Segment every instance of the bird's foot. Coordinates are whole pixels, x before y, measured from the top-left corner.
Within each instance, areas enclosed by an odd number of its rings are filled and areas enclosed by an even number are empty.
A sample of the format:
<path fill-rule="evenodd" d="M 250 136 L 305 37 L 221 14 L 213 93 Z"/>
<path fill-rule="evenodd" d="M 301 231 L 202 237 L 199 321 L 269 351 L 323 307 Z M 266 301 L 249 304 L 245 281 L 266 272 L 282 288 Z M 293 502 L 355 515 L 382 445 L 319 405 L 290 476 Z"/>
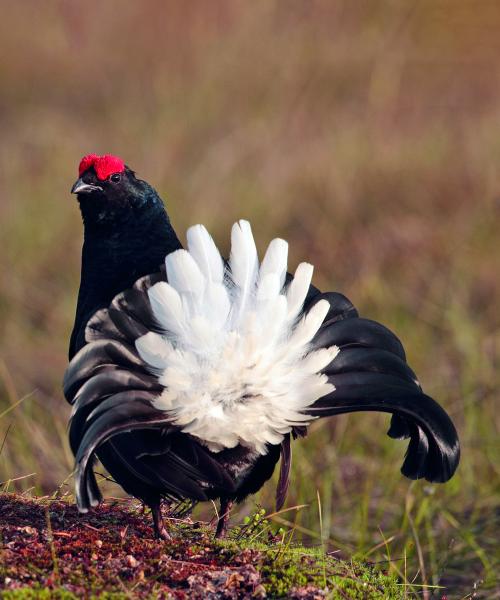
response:
<path fill-rule="evenodd" d="M 172 540 L 172 537 L 168 532 L 165 526 L 163 525 L 158 528 L 159 529 L 155 528 L 155 535 L 158 539 L 162 539 L 166 541 Z"/>
<path fill-rule="evenodd" d="M 163 517 L 161 511 L 161 507 L 158 503 L 158 505 L 151 506 L 151 508 L 155 537 L 159 539 L 167 540 L 171 540 L 172 538 L 164 524 Z"/>
<path fill-rule="evenodd" d="M 229 522 L 230 512 L 233 504 L 233 500 L 223 499 L 221 501 L 221 513 L 217 523 L 217 526 L 215 536 L 216 539 L 221 539 L 226 537 Z"/>

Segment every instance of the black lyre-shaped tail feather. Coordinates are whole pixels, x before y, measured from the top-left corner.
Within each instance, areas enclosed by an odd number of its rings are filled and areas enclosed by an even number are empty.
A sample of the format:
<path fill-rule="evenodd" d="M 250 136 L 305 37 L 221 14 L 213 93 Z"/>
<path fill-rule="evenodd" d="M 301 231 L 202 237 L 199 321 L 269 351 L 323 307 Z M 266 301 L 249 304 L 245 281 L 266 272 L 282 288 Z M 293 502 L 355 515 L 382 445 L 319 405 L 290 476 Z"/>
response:
<path fill-rule="evenodd" d="M 227 494 L 234 490 L 234 482 L 205 448 L 179 432 L 164 412 L 155 408 L 154 402 L 163 389 L 139 356 L 135 348 L 135 340 L 149 330 L 158 331 L 147 296 L 147 290 L 152 285 L 165 277 L 163 273 L 143 277 L 130 289 L 117 296 L 108 308 L 97 311 L 87 324 L 86 335 L 87 344 L 73 358 L 65 374 L 63 386 L 66 398 L 73 406 L 69 430 L 70 444 L 76 459 L 76 494 L 79 510 L 85 511 L 99 503 L 101 496 L 92 468 L 96 454 L 114 478 L 127 492 L 153 505 L 162 497 L 173 499 L 207 500 L 206 489 Z"/>
<path fill-rule="evenodd" d="M 327 316 L 314 341 L 315 348 L 337 345 L 340 349 L 339 354 L 324 371 L 335 390 L 315 402 L 306 412 L 312 416 L 323 417 L 358 411 L 377 411 L 391 413 L 393 418 L 387 435 L 396 439 L 411 438 L 401 472 L 411 479 L 424 478 L 432 482 L 444 482 L 450 479 L 458 466 L 460 454 L 458 435 L 450 418 L 440 405 L 422 391 L 414 373 L 407 364 L 404 350 L 400 341 L 390 330 L 376 322 L 355 316 L 343 319 Z M 318 294 L 311 299 L 311 305 L 326 295 Z"/>
<path fill-rule="evenodd" d="M 163 392 L 163 387 L 137 353 L 134 342 L 148 331 L 162 332 L 153 315 L 147 292 L 150 286 L 166 277 L 163 272 L 141 278 L 132 288 L 118 295 L 108 308 L 97 311 L 86 327 L 86 344 L 71 361 L 64 378 L 64 394 L 73 407 L 69 432 L 71 448 L 76 457 L 76 492 L 79 508 L 84 511 L 100 502 L 101 496 L 91 466 L 96 455 L 120 485 L 129 493 L 151 504 L 157 503 L 160 498 L 200 500 L 221 496 L 239 499 L 257 491 L 270 476 L 281 454 L 281 466 L 276 499 L 278 508 L 284 504 L 291 471 L 290 435 L 278 446 L 270 446 L 268 455 L 259 457 L 247 479 L 238 483 L 238 487 L 214 454 L 173 425 L 165 413 L 155 408 L 155 399 Z M 327 299 L 331 307 L 313 342 L 315 348 L 338 346 L 341 352 L 323 371 L 336 389 L 316 402 L 305 411 L 314 418 L 356 411 L 380 411 L 392 413 L 389 437 L 410 439 L 402 473 L 413 479 L 424 477 L 430 481 L 447 481 L 453 474 L 459 462 L 459 445 L 456 431 L 446 412 L 431 398 L 423 393 L 414 373 L 406 362 L 405 352 L 398 338 L 387 328 L 371 320 L 360 318 L 355 308 L 345 296 L 337 293 L 321 293 L 311 285 L 303 312 L 308 312 L 314 303 L 322 299 Z M 305 426 L 296 426 L 290 433 L 294 439 L 306 434 Z"/>

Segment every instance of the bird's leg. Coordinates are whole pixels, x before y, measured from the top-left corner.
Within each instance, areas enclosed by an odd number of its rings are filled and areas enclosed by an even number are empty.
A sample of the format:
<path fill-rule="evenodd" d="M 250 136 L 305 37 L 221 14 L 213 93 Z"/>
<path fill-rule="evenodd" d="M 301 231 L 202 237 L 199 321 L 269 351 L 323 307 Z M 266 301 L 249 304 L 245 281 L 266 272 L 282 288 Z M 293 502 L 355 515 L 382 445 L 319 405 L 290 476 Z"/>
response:
<path fill-rule="evenodd" d="M 221 499 L 220 510 L 220 514 L 217 525 L 215 537 L 218 538 L 224 538 L 226 534 L 231 509 L 233 505 L 233 500 L 223 497 Z"/>
<path fill-rule="evenodd" d="M 161 511 L 161 506 L 159 502 L 155 504 L 150 505 L 153 521 L 155 537 L 166 540 L 170 540 L 171 538 L 164 524 L 164 523 Z"/>

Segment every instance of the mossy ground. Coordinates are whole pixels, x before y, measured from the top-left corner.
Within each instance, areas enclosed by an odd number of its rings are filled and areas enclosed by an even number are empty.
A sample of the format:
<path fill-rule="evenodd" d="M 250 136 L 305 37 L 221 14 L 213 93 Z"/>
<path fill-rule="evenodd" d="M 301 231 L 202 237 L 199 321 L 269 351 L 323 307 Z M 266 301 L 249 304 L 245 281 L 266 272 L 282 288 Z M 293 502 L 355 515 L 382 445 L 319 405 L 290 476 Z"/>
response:
<path fill-rule="evenodd" d="M 0 494 L 1 534 L 0 569 L 0 597 L 5 600 L 99 598 L 113 599 L 130 598 L 302 598 L 403 598 L 403 589 L 394 578 L 366 564 L 343 561 L 318 549 L 312 549 L 290 544 L 287 532 L 274 533 L 263 526 L 256 531 L 265 534 L 266 541 L 254 540 L 256 528 L 241 527 L 231 530 L 228 540 L 214 540 L 212 529 L 203 523 L 193 523 L 188 520 L 169 520 L 172 541 L 165 542 L 154 539 L 148 515 L 143 515 L 138 504 L 130 501 L 108 502 L 87 515 L 79 515 L 73 504 L 59 500 L 27 498 L 12 494 Z"/>

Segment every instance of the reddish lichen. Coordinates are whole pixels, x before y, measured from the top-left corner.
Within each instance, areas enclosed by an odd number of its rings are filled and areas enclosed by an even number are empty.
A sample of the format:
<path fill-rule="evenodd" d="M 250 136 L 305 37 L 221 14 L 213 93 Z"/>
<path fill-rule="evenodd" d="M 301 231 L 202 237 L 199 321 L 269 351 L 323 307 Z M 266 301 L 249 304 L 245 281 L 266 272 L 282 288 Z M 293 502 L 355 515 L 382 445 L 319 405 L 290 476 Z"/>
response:
<path fill-rule="evenodd" d="M 0 497 L 0 527 L 2 543 L 0 553 L 0 588 L 9 589 L 36 586 L 50 589 L 63 587 L 77 596 L 82 597 L 106 591 L 132 591 L 137 598 L 152 596 L 179 598 L 208 598 L 217 593 L 219 598 L 258 597 L 262 588 L 259 573 L 254 566 L 237 559 L 231 561 L 213 545 L 211 532 L 201 527 L 179 524 L 172 528 L 173 539 L 169 542 L 156 540 L 146 518 L 139 511 L 136 503 L 124 502 L 105 504 L 86 515 L 79 515 L 75 507 L 63 501 L 36 501 L 4 493 Z"/>

